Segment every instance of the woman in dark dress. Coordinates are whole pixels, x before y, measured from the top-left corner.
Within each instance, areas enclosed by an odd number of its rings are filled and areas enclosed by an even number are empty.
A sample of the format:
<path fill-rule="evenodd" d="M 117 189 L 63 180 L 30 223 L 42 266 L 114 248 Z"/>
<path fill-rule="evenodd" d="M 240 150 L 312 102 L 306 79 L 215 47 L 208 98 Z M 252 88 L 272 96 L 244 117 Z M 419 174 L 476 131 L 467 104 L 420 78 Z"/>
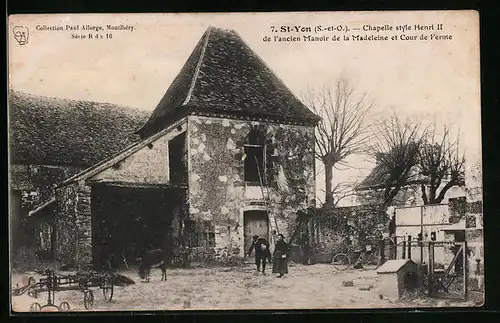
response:
<path fill-rule="evenodd" d="M 284 236 L 280 233 L 277 238 L 277 243 L 276 241 L 273 257 L 273 273 L 277 273 L 280 275 L 276 278 L 280 278 L 288 273 L 288 265 L 287 260 L 289 250 L 289 246 L 284 240 Z"/>

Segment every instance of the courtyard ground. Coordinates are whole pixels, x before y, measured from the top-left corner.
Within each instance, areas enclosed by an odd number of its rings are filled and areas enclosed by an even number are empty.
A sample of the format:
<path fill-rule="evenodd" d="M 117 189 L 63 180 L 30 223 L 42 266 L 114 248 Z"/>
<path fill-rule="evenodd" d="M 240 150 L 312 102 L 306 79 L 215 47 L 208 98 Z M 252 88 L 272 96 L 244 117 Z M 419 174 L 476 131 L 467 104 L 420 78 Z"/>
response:
<path fill-rule="evenodd" d="M 309 266 L 290 264 L 290 274 L 279 280 L 275 275 L 269 273 L 265 276 L 257 272 L 252 265 L 234 268 L 206 268 L 172 269 L 167 271 L 168 278 L 166 282 L 161 282 L 161 271 L 157 269 L 152 270 L 150 283 L 145 283 L 140 280 L 136 272 L 130 271 L 121 273 L 137 282 L 128 286 L 115 286 L 112 302 L 105 302 L 100 288 L 94 288 L 95 297 L 93 311 L 182 310 L 225 310 L 248 309 L 329 309 L 352 308 L 377 308 L 475 306 L 472 301 L 466 302 L 420 298 L 404 301 L 393 301 L 379 297 L 380 282 L 375 271 L 367 269 L 338 272 L 331 265 L 319 264 Z M 83 305 L 83 293 L 79 291 L 64 291 L 56 293 L 56 305 L 66 300 L 73 311 L 86 311 Z M 42 305 L 46 303 L 47 293 L 42 293 L 37 299 L 24 295 L 12 297 L 12 310 L 21 312 L 28 311 L 31 304 L 36 301 Z M 12 274 L 12 286 L 19 283 L 28 274 Z M 353 286 L 343 286 L 343 281 L 353 281 Z M 38 280 L 39 276 L 27 273 Z"/>

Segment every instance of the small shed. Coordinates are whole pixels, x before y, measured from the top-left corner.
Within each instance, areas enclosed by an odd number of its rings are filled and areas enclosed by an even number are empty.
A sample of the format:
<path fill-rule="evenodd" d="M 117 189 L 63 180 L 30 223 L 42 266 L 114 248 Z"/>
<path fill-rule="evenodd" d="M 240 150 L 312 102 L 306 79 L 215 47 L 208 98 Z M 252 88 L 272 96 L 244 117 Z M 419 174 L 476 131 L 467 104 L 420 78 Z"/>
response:
<path fill-rule="evenodd" d="M 399 299 L 407 292 L 414 292 L 418 287 L 418 269 L 416 264 L 412 261 L 408 259 L 399 259 L 397 260 L 390 260 L 386 262 L 377 270 L 377 274 L 380 276 L 380 295 L 385 298 L 393 300 Z"/>

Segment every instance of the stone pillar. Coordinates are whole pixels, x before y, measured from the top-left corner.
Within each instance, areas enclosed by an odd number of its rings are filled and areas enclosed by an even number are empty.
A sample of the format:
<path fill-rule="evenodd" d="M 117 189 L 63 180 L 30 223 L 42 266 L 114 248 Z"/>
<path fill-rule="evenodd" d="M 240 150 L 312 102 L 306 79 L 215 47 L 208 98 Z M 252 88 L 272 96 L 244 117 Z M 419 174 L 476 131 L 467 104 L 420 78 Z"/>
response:
<path fill-rule="evenodd" d="M 61 188 L 56 191 L 56 198 L 57 208 L 55 220 L 56 236 L 55 260 L 62 264 L 75 264 L 76 260 L 76 238 L 77 234 L 76 219 L 75 221 L 77 198 L 76 189 L 75 185 L 68 185 Z"/>
<path fill-rule="evenodd" d="M 92 225 L 91 202 L 91 187 L 86 185 L 80 185 L 77 194 L 76 220 L 77 232 L 77 245 L 76 262 L 80 265 L 86 265 L 92 263 Z"/>

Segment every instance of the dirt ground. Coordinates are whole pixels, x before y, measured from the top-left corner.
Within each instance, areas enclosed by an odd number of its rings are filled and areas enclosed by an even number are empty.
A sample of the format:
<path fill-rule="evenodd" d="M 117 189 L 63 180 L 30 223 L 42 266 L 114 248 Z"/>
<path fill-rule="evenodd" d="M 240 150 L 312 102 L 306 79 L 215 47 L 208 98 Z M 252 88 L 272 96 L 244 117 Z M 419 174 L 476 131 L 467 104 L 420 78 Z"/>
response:
<path fill-rule="evenodd" d="M 367 269 L 338 272 L 331 265 L 321 264 L 309 266 L 290 264 L 289 273 L 285 278 L 277 279 L 276 275 L 269 273 L 265 276 L 257 272 L 252 265 L 236 268 L 207 268 L 173 269 L 167 271 L 168 278 L 166 282 L 161 282 L 161 271 L 157 269 L 151 270 L 151 283 L 145 283 L 140 280 L 136 272 L 121 272 L 126 276 L 133 279 L 136 283 L 125 287 L 115 286 L 112 302 L 106 302 L 100 289 L 94 288 L 95 297 L 93 311 L 129 311 L 152 310 L 224 310 L 247 309 L 327 309 L 350 308 L 385 308 L 412 307 L 475 306 L 472 301 L 465 302 L 445 300 L 416 299 L 404 301 L 393 301 L 380 297 L 380 281 L 375 271 Z M 56 305 L 66 300 L 74 311 L 86 311 L 83 305 L 83 293 L 79 291 L 64 291 L 56 293 Z M 30 305 L 35 301 L 44 306 L 48 293 L 42 293 L 37 299 L 24 295 L 12 297 L 12 309 L 19 312 L 29 311 Z M 38 278 L 36 274 L 12 274 L 12 286 L 21 285 L 22 277 L 28 275 Z M 353 281 L 353 286 L 343 286 L 343 281 Z"/>

